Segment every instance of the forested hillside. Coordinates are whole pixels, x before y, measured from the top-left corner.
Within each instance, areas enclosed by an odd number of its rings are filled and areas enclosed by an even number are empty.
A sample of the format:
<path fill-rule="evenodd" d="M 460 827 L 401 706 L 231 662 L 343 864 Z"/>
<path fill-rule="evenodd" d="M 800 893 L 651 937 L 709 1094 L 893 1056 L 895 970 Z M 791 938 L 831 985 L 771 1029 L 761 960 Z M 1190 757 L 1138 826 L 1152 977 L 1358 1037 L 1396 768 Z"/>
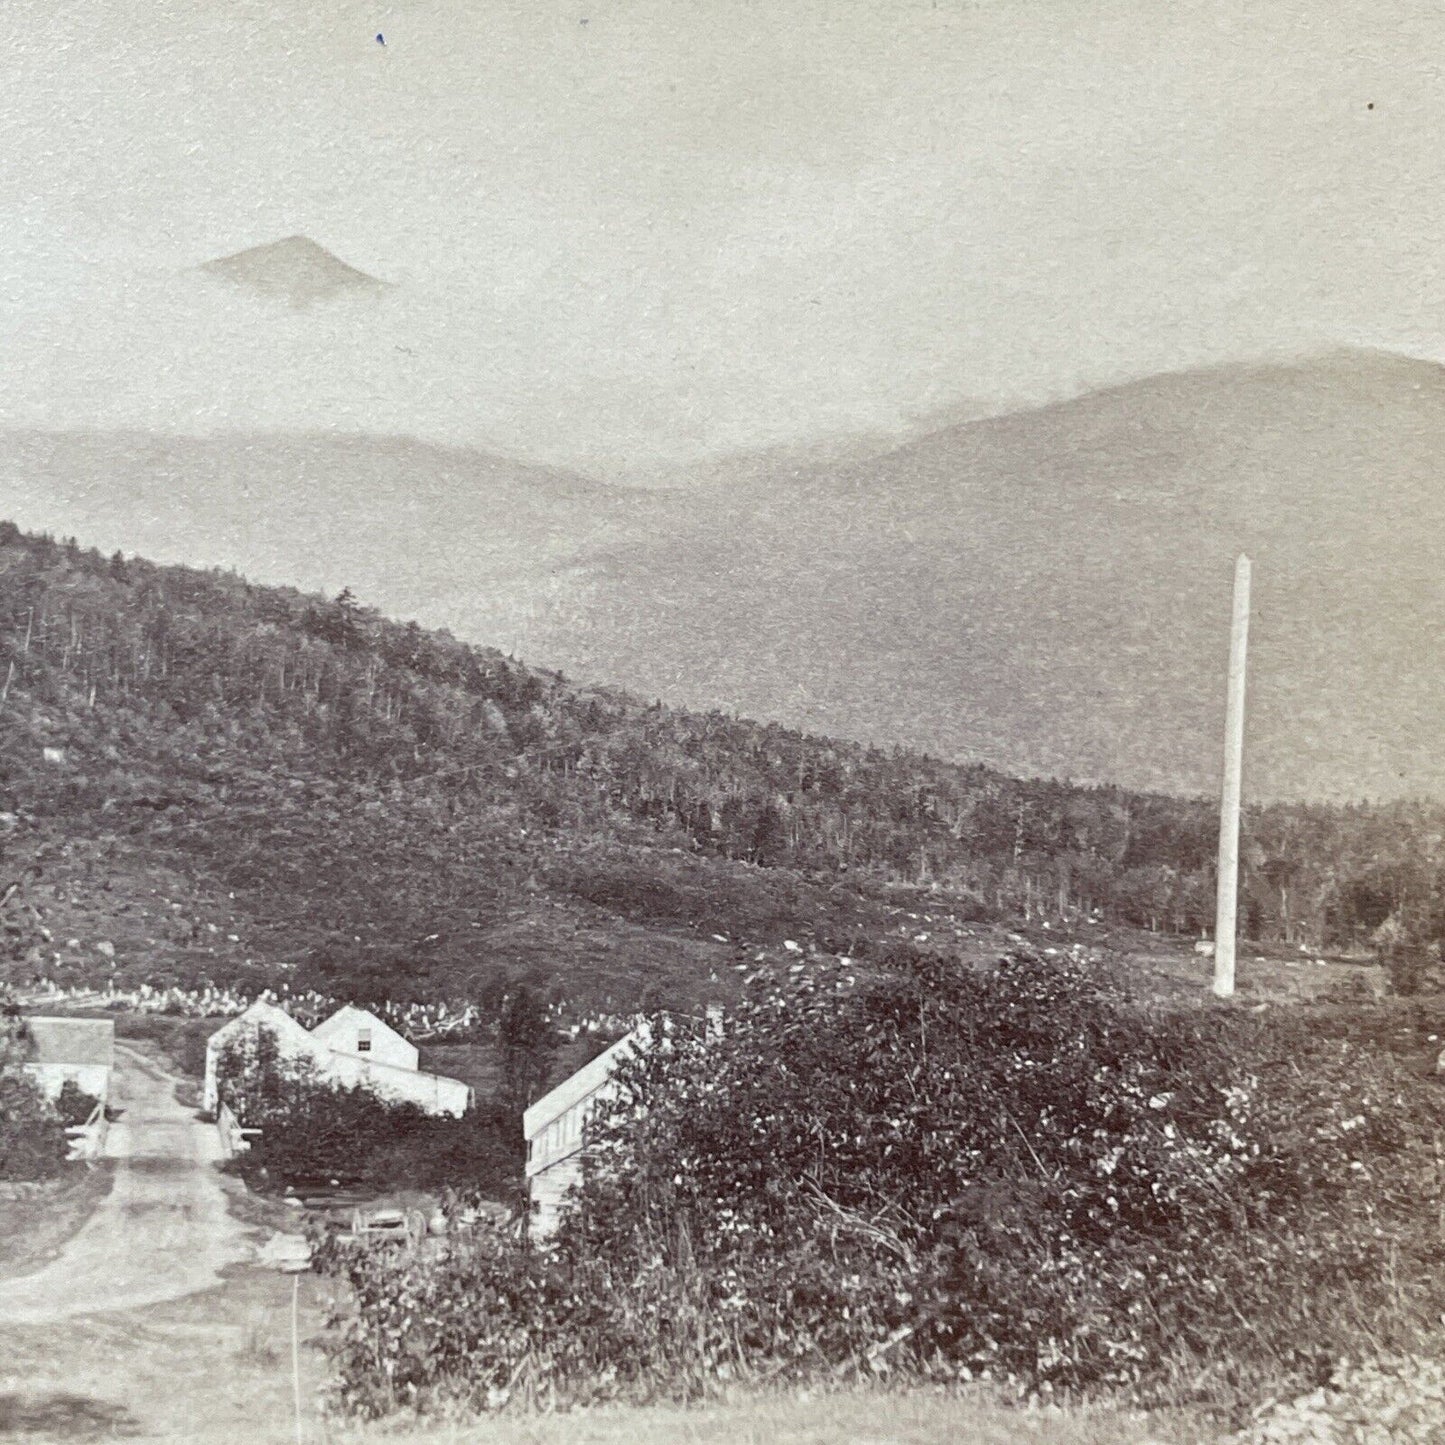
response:
<path fill-rule="evenodd" d="M 1001 775 L 584 688 L 487 649 L 378 617 L 346 594 L 331 600 L 93 551 L 0 524 L 0 781 L 4 887 L 36 909 L 50 937 L 14 969 L 63 977 L 309 987 L 354 997 L 479 998 L 524 976 L 583 1006 L 633 1006 L 647 995 L 688 1001 L 726 986 L 745 949 L 783 943 L 861 955 L 886 934 L 956 933 L 966 922 L 1103 919 L 1174 932 L 1198 932 L 1213 912 L 1213 804 Z M 1424 945 L 1445 929 L 1445 808 L 1400 804 L 1380 808 L 1270 807 L 1246 820 L 1245 915 L 1252 936 L 1324 946 L 1367 943 L 1376 929 Z"/>
<path fill-rule="evenodd" d="M 668 704 L 722 709 L 890 748 L 895 744 L 1028 776 L 1062 776 L 1147 790 L 1210 793 L 1217 786 L 1230 579 L 1238 551 L 1255 559 L 1249 726 L 1251 797 L 1273 801 L 1445 798 L 1436 720 L 1445 713 L 1445 670 L 1428 641 L 1445 634 L 1445 593 L 1438 560 L 1445 547 L 1445 365 L 1357 350 L 1287 363 L 1225 366 L 1151 377 L 1029 411 L 926 429 L 905 444 L 745 456 L 692 473 L 651 475 L 652 491 L 513 461 L 479 449 L 332 431 L 179 437 L 137 432 L 0 432 L 0 508 L 15 520 L 170 562 L 214 564 L 332 594 L 346 586 L 379 607 Z"/>

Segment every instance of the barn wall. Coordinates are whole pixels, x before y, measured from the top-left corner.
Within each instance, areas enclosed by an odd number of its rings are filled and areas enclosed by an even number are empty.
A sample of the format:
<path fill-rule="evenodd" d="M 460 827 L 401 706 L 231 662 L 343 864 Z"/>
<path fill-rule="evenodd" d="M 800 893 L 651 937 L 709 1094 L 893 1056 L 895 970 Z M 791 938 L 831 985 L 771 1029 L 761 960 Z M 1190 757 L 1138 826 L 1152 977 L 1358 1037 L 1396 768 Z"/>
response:
<path fill-rule="evenodd" d="M 343 1053 L 333 1053 L 325 1063 L 327 1075 L 345 1085 L 363 1085 L 382 1097 L 414 1103 L 431 1114 L 447 1113 L 459 1116 L 465 1112 L 470 1099 L 470 1089 L 465 1083 L 451 1078 L 383 1064 L 366 1057 Z"/>
<path fill-rule="evenodd" d="M 369 1011 L 346 1006 L 312 1030 L 312 1037 L 334 1051 L 358 1056 L 380 1064 L 415 1071 L 419 1062 L 418 1048 Z M 369 1036 L 370 1048 L 362 1051 L 360 1037 L 363 1030 Z"/>
<path fill-rule="evenodd" d="M 531 1205 L 529 1231 L 536 1240 L 546 1238 L 555 1231 L 559 1222 L 562 1203 L 568 1190 L 581 1180 L 583 1159 L 580 1149 L 562 1160 L 549 1166 L 534 1174 L 529 1181 L 529 1197 Z"/>
<path fill-rule="evenodd" d="M 35 1077 L 48 1098 L 57 1099 L 67 1079 L 73 1079 L 82 1091 L 105 1102 L 108 1098 L 110 1070 L 104 1065 L 36 1064 L 27 1062 L 23 1068 Z"/>
<path fill-rule="evenodd" d="M 523 1126 L 527 1149 L 526 1175 L 533 1207 L 528 1230 L 536 1239 L 546 1238 L 556 1227 L 560 1204 L 567 1191 L 581 1176 L 584 1132 L 591 1113 L 617 1092 L 613 1073 L 624 1058 L 648 1043 L 648 1032 L 645 1024 L 606 1050 L 524 1111 Z"/>
<path fill-rule="evenodd" d="M 551 1120 L 538 1133 L 527 1139 L 528 1151 L 527 1165 L 529 1172 L 538 1172 L 564 1160 L 582 1149 L 584 1129 L 591 1114 L 603 1100 L 611 1097 L 615 1091 L 605 1083 L 591 1093 Z"/>
<path fill-rule="evenodd" d="M 233 1038 L 265 1028 L 276 1038 L 281 1056 L 287 1059 L 307 1059 L 324 1072 L 330 1052 L 314 1042 L 304 1029 L 284 1014 L 278 1019 L 272 1014 L 259 1014 L 249 1011 L 227 1023 L 210 1036 L 207 1042 L 205 1074 L 202 1105 L 206 1111 L 215 1112 L 219 1103 L 217 1065 L 222 1050 Z"/>

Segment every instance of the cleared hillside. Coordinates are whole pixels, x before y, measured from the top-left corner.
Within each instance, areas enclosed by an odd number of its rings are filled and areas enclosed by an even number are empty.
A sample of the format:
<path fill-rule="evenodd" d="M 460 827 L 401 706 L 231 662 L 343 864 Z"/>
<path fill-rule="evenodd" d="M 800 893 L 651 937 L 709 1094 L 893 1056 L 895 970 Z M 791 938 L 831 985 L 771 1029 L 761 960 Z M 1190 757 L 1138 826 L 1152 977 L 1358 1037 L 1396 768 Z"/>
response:
<path fill-rule="evenodd" d="M 1212 917 L 1213 809 L 1205 802 L 1036 781 L 645 702 L 619 692 L 576 686 L 498 653 L 377 617 L 354 604 L 85 550 L 1 525 L 0 541 L 0 862 L 40 913 L 49 938 L 11 950 L 12 973 L 156 983 L 208 980 L 249 990 L 281 982 L 350 997 L 476 1000 L 524 976 L 578 1005 L 630 1007 L 649 997 L 689 1002 L 721 992 L 759 950 L 865 954 L 896 938 L 988 950 L 1012 921 L 1108 922 L 1195 932 Z M 1246 822 L 1245 919 L 1255 937 L 1357 946 L 1392 915 L 1403 940 L 1423 944 L 1445 932 L 1445 818 L 1438 808 L 1255 810 Z"/>

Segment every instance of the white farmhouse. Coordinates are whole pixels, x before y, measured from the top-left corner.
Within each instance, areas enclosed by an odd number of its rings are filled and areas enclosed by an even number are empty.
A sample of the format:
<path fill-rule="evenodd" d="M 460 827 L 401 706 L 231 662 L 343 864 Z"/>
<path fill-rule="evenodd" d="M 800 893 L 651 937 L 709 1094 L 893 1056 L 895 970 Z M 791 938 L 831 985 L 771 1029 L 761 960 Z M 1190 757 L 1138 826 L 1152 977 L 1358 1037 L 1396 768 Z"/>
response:
<path fill-rule="evenodd" d="M 527 1147 L 526 1174 L 529 1200 L 528 1233 L 535 1239 L 545 1239 L 556 1230 L 567 1191 L 581 1180 L 585 1126 L 599 1106 L 616 1095 L 616 1072 L 624 1059 L 653 1045 L 653 1027 L 645 1021 L 530 1106 L 523 1114 L 523 1129 Z M 671 1015 L 662 1020 L 662 1047 L 668 1047 L 667 1040 L 687 1032 L 709 1042 L 722 1037 L 723 1011 L 720 1005 L 710 1004 L 702 1017 Z"/>
<path fill-rule="evenodd" d="M 67 1081 L 74 1082 L 79 1089 L 105 1104 L 108 1099 L 114 1052 L 114 1022 L 110 1019 L 28 1016 L 24 1021 L 26 1042 L 23 1069 L 37 1080 L 48 1098 L 58 1098 Z"/>
<path fill-rule="evenodd" d="M 310 1032 L 276 1004 L 259 1000 L 212 1035 L 208 1041 L 203 1105 L 213 1113 L 219 1106 L 218 1063 L 226 1044 L 250 1031 L 265 1029 L 274 1034 L 283 1057 L 308 1060 L 322 1078 L 342 1086 L 361 1086 L 390 1101 L 409 1102 L 432 1114 L 463 1115 L 471 1100 L 471 1090 L 463 1081 L 419 1070 L 419 1050 L 376 1015 L 352 1006 L 343 1007 Z"/>

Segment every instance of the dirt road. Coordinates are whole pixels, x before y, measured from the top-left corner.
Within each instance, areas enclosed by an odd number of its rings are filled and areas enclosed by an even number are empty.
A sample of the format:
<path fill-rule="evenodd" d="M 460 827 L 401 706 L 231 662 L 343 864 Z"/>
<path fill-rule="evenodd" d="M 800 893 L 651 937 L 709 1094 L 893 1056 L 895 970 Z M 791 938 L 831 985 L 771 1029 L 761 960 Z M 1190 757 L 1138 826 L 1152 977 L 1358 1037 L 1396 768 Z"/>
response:
<path fill-rule="evenodd" d="M 114 1187 L 82 1229 L 68 1243 L 59 1257 L 36 1274 L 0 1281 L 0 1319 L 9 1324 L 42 1323 L 84 1314 L 140 1307 L 179 1298 L 218 1284 L 222 1268 L 252 1256 L 241 1225 L 229 1214 L 222 1185 L 213 1164 L 222 1156 L 215 1128 L 199 1122 L 174 1096 L 174 1080 L 134 1051 L 118 1045 L 111 1103 L 122 1115 L 110 1128 L 105 1154 L 116 1161 Z"/>

